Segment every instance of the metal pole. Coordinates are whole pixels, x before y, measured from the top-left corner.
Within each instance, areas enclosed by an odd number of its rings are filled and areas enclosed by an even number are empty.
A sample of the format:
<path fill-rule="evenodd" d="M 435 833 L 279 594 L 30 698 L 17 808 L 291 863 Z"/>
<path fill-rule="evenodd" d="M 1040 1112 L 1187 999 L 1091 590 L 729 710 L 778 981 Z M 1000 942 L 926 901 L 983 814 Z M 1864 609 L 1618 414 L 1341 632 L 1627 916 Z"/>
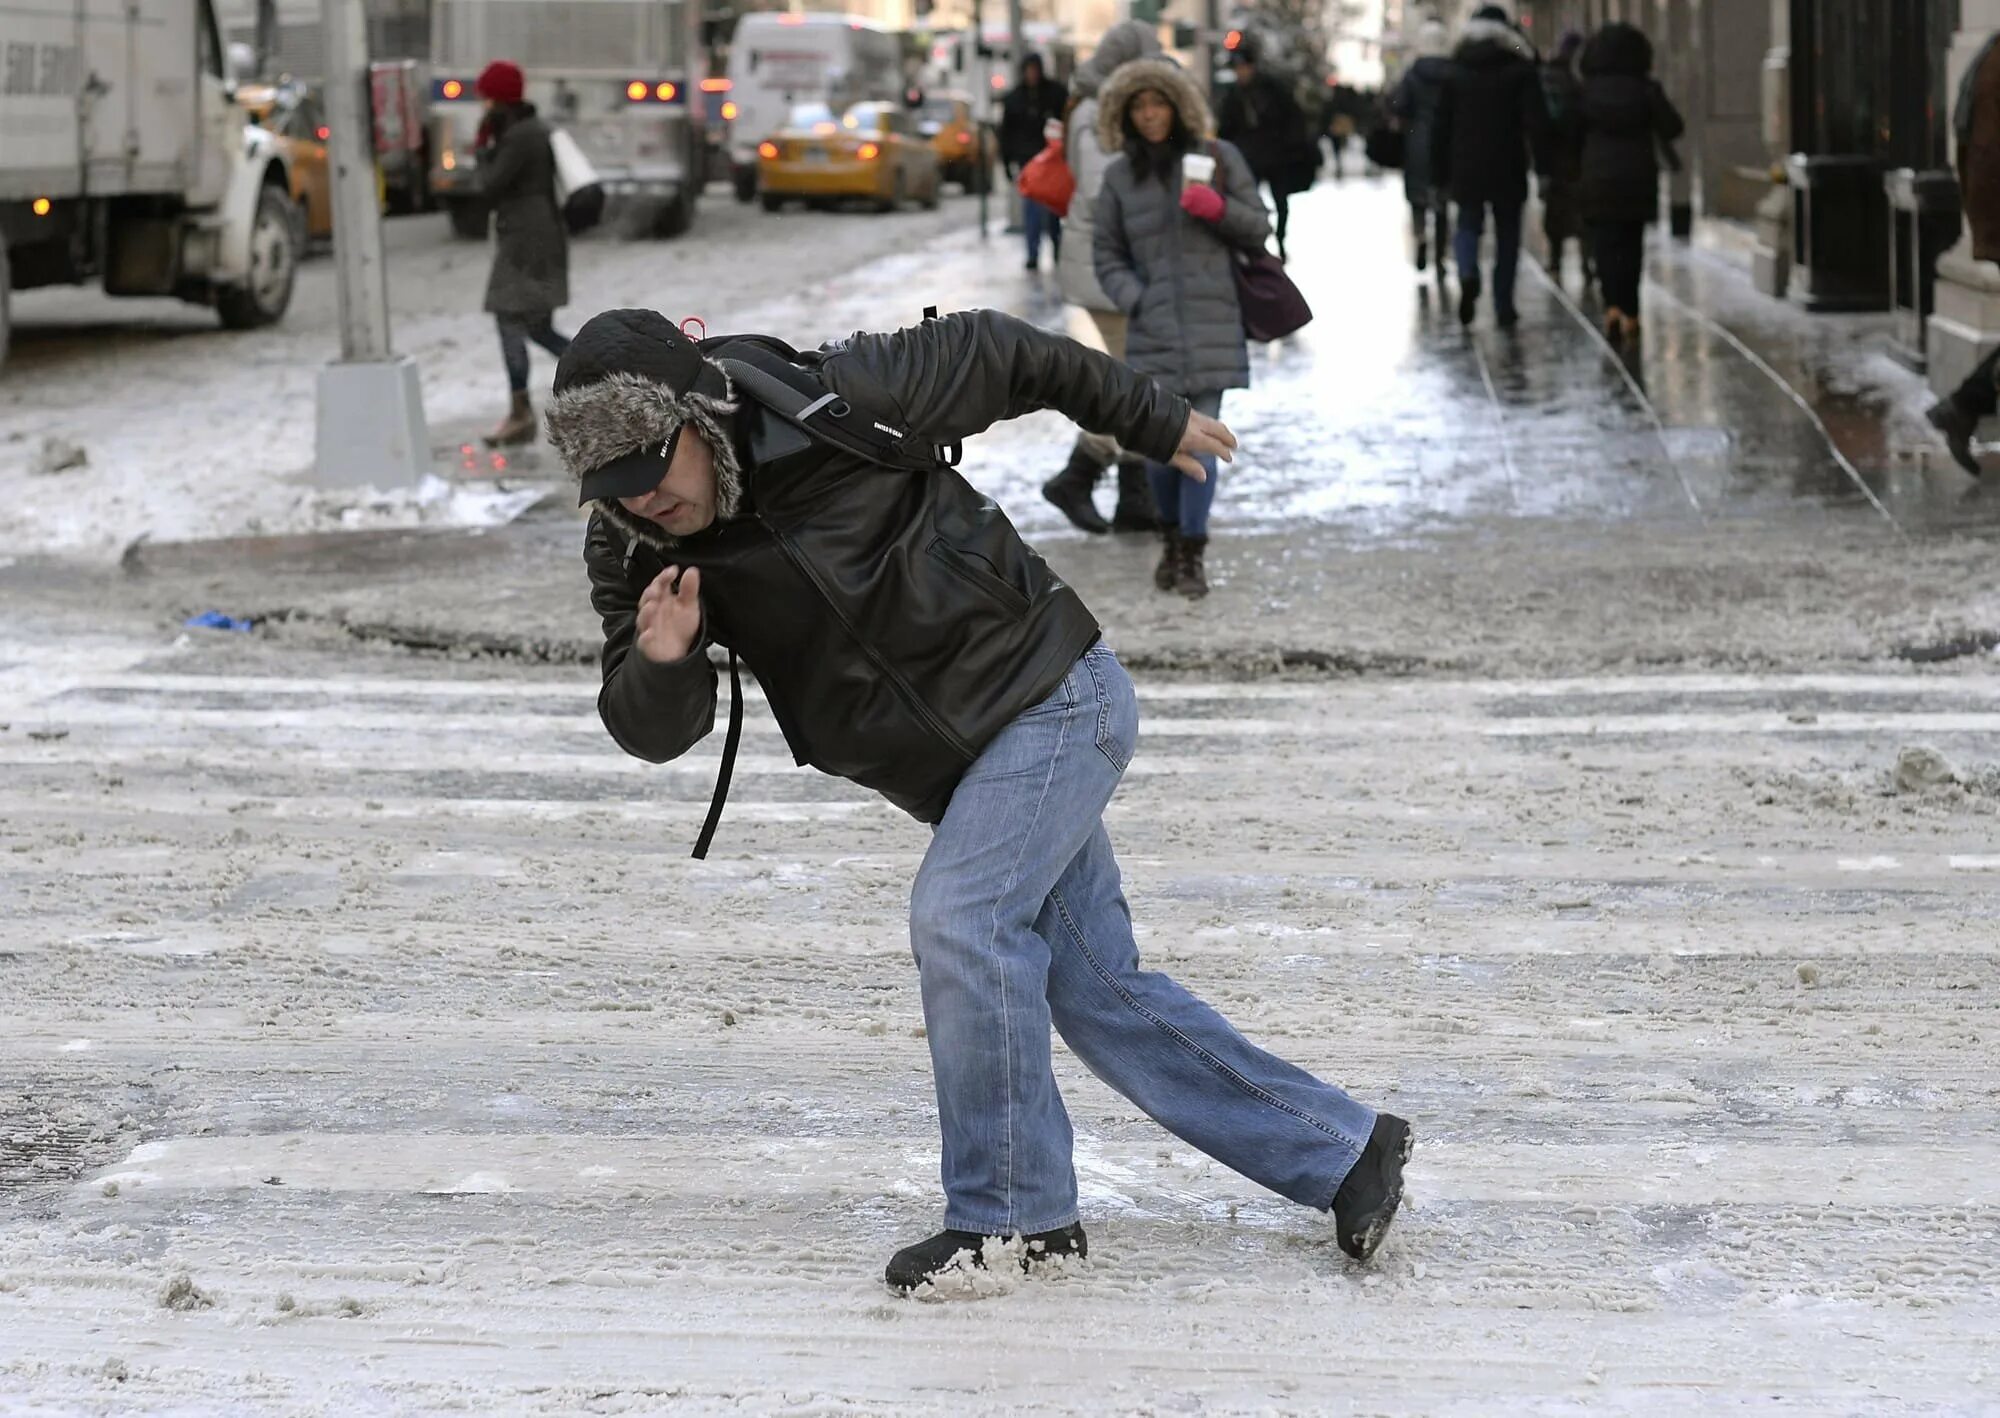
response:
<path fill-rule="evenodd" d="M 1197 42 L 1197 60 L 1200 70 L 1198 81 L 1203 92 L 1213 103 L 1216 66 L 1216 53 L 1221 37 L 1220 0 L 1203 0 L 1202 23 Z"/>
<path fill-rule="evenodd" d="M 316 478 L 322 486 L 415 487 L 428 470 L 431 451 L 415 361 L 392 356 L 383 245 L 374 164 L 364 0 L 320 0 L 327 50 L 326 92 L 330 177 L 342 357 L 320 369 L 316 394 Z"/>
<path fill-rule="evenodd" d="M 1010 87 L 1020 82 L 1026 51 L 1023 33 L 1023 0 L 1008 0 L 1008 17 L 1009 35 L 1007 80 Z M 1022 209 L 1022 198 L 1010 183 L 1007 200 L 1010 217 L 1009 230 L 1019 230 L 1025 221 L 1025 214 Z"/>
<path fill-rule="evenodd" d="M 984 86 L 986 91 L 975 94 L 973 116 L 978 155 L 977 178 L 979 228 L 982 241 L 989 237 L 989 203 L 992 184 L 992 165 L 988 158 L 987 140 L 992 130 L 988 115 L 992 101 L 991 87 L 982 62 L 984 46 L 982 0 L 972 0 L 971 29 L 971 54 L 966 57 L 979 78 L 974 88 Z"/>
<path fill-rule="evenodd" d="M 327 55 L 326 104 L 330 134 L 328 141 L 342 354 L 346 361 L 382 361 L 391 357 L 386 279 L 375 174 L 370 107 L 365 97 L 369 81 L 366 24 L 362 0 L 321 0 Z"/>

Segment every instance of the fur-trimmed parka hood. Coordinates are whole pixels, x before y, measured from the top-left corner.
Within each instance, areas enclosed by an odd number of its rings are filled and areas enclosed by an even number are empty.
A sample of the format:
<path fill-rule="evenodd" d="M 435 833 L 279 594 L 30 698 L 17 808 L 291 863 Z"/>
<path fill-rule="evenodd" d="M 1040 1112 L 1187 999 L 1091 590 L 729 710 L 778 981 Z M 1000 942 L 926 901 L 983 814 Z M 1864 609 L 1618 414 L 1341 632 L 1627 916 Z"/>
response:
<path fill-rule="evenodd" d="M 1474 18 L 1466 23 L 1453 56 L 1456 62 L 1473 67 L 1481 67 L 1504 62 L 1522 61 L 1535 62 L 1538 56 L 1533 44 L 1523 33 L 1504 20 Z"/>
<path fill-rule="evenodd" d="M 617 310 L 595 316 L 583 326 L 558 365 L 554 396 L 545 417 L 549 439 L 570 478 L 580 485 L 585 474 L 614 459 L 666 441 L 684 424 L 691 424 L 711 449 L 716 479 L 716 520 L 735 517 L 743 500 L 743 472 L 735 432 L 737 406 L 728 376 L 660 313 L 642 310 Z M 656 524 L 628 513 L 615 499 L 598 498 L 592 506 L 622 533 L 664 550 L 673 547 L 675 539 Z"/>
<path fill-rule="evenodd" d="M 1146 57 L 1123 64 L 1112 73 L 1100 90 L 1097 120 L 1099 145 L 1108 153 L 1120 152 L 1125 146 L 1124 118 L 1132 100 L 1142 91 L 1150 89 L 1161 93 L 1179 114 L 1182 123 L 1195 143 L 1204 143 L 1215 138 L 1215 125 L 1209 106 L 1189 73 L 1166 57 Z"/>

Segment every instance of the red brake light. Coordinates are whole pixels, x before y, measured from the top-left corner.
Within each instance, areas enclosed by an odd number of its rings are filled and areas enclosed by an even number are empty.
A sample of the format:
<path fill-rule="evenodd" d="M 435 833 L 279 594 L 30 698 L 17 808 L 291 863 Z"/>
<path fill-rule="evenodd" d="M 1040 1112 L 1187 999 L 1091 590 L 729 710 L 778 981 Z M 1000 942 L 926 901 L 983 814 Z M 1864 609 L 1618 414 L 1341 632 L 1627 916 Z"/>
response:
<path fill-rule="evenodd" d="M 1243 33 L 1239 30 L 1231 30 L 1225 35 L 1224 46 L 1227 50 L 1234 51 L 1240 48 L 1243 42 Z"/>
<path fill-rule="evenodd" d="M 861 159 L 871 161 L 879 157 L 881 152 L 880 146 L 872 142 L 865 142 L 858 148 L 858 154 Z"/>
<path fill-rule="evenodd" d="M 733 90 L 733 82 L 726 77 L 720 78 L 711 77 L 701 81 L 700 87 L 703 92 L 710 93 L 727 93 Z"/>
<path fill-rule="evenodd" d="M 735 121 L 740 111 L 736 102 L 730 101 L 723 104 L 720 110 L 720 116 L 726 121 Z"/>
<path fill-rule="evenodd" d="M 675 84 L 663 81 L 656 86 L 655 95 L 662 102 L 671 101 L 677 96 L 678 90 Z"/>
<path fill-rule="evenodd" d="M 626 87 L 626 95 L 628 100 L 636 102 L 643 101 L 648 97 L 649 87 L 644 81 L 633 80 Z"/>
<path fill-rule="evenodd" d="M 961 130 L 957 135 L 957 142 L 961 145 L 969 145 L 972 141 L 972 136 L 970 132 Z"/>
<path fill-rule="evenodd" d="M 316 130 L 316 137 L 322 142 L 327 141 L 330 137 L 330 127 L 323 125 Z"/>
<path fill-rule="evenodd" d="M 1005 75 L 997 73 L 991 76 L 990 84 L 992 89 L 996 91 L 1003 90 L 1006 86 L 1007 80 Z"/>
<path fill-rule="evenodd" d="M 444 82 L 442 89 L 442 96 L 448 100 L 456 100 L 463 96 L 464 86 L 460 80 L 452 79 Z"/>
<path fill-rule="evenodd" d="M 767 160 L 775 160 L 780 155 L 776 144 L 767 140 L 759 145 L 758 152 L 760 157 Z"/>

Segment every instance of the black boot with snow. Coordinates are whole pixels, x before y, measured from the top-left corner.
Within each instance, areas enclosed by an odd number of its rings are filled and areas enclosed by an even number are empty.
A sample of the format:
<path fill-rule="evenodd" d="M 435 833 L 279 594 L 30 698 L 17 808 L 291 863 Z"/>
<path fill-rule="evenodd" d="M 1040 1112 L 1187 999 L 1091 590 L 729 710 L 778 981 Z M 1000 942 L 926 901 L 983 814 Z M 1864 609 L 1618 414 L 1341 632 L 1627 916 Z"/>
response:
<path fill-rule="evenodd" d="M 1980 420 L 1977 415 L 1966 409 L 1954 398 L 1947 397 L 1927 410 L 1927 421 L 1943 435 L 1952 457 L 1964 470 L 1976 478 L 1981 476 L 1981 469 L 1971 445 Z"/>
<path fill-rule="evenodd" d="M 1406 1120 L 1379 1112 L 1370 1140 L 1338 1190 L 1332 1209 L 1336 1222 L 1337 1239 L 1342 1250 L 1356 1261 L 1368 1261 L 1378 1248 L 1398 1210 L 1403 1192 L 1403 1169 L 1413 1149 L 1413 1134 Z"/>
<path fill-rule="evenodd" d="M 1157 533 L 1161 527 L 1144 459 L 1128 456 L 1120 458 L 1117 468 L 1118 496 L 1110 528 L 1116 533 Z"/>
<path fill-rule="evenodd" d="M 1190 599 L 1200 599 L 1209 594 L 1210 588 L 1205 572 L 1204 562 L 1205 550 L 1209 540 L 1206 536 L 1196 537 L 1183 536 L 1179 542 L 1179 561 L 1173 589 Z"/>
<path fill-rule="evenodd" d="M 954 1271 L 987 1268 L 984 1248 L 991 1237 L 967 1231 L 946 1230 L 924 1241 L 899 1251 L 888 1264 L 884 1277 L 889 1287 L 903 1294 Z M 1024 1272 L 1055 1257 L 1085 1258 L 1088 1252 L 1086 1235 L 1078 1222 L 1057 1230 L 1031 1234 L 1020 1238 L 1019 1264 Z"/>
<path fill-rule="evenodd" d="M 1103 468 L 1079 448 L 1073 452 L 1064 470 L 1045 483 L 1042 490 L 1045 499 L 1060 510 L 1075 527 L 1088 533 L 1103 534 L 1111 530 L 1111 525 L 1102 518 L 1092 500 L 1092 493 Z"/>

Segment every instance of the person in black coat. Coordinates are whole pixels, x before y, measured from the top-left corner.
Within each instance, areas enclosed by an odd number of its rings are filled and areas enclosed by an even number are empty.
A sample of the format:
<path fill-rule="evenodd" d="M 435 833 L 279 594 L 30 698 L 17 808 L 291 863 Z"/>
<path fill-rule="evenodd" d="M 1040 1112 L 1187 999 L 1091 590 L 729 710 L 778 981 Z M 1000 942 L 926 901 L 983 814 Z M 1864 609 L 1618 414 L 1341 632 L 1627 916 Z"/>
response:
<path fill-rule="evenodd" d="M 1637 333 L 1646 226 L 1657 220 L 1661 147 L 1681 135 L 1684 120 L 1651 74 L 1652 47 L 1645 34 L 1629 24 L 1614 22 L 1602 27 L 1585 47 L 1581 58 L 1583 142 L 1578 192 L 1604 294 L 1606 335 L 1617 340 Z"/>
<path fill-rule="evenodd" d="M 1532 45 L 1497 5 L 1483 6 L 1466 25 L 1442 94 L 1431 144 L 1432 175 L 1459 207 L 1453 249 L 1460 279 L 1460 322 L 1471 324 L 1482 288 L 1478 254 L 1488 206 L 1492 210 L 1496 239 L 1493 285 L 1496 318 L 1504 329 L 1518 321 L 1513 297 L 1529 169 L 1541 164 L 1548 122 Z"/>
<path fill-rule="evenodd" d="M 1411 213 L 1416 270 L 1426 270 L 1431 252 L 1431 233 L 1435 228 L 1435 247 L 1440 282 L 1446 260 L 1448 207 L 1441 185 L 1435 182 L 1431 167 L 1430 146 L 1444 87 L 1450 73 L 1448 32 L 1440 20 L 1430 19 L 1420 27 L 1416 41 L 1417 57 L 1386 101 L 1389 114 L 1403 126 L 1405 136 L 1404 191 Z"/>
<path fill-rule="evenodd" d="M 1595 278 L 1591 254 L 1583 227 L 1577 188 L 1581 175 L 1583 136 L 1581 81 L 1575 68 L 1584 37 L 1577 31 L 1569 31 L 1563 38 L 1553 60 L 1541 66 L 1540 77 L 1550 122 L 1546 169 L 1539 184 L 1545 237 L 1548 244 L 1548 269 L 1557 282 L 1561 281 L 1565 244 L 1574 239 L 1579 247 L 1586 283 Z"/>
<path fill-rule="evenodd" d="M 1235 84 L 1224 93 L 1218 111 L 1218 137 L 1238 147 L 1257 182 L 1269 188 L 1275 215 L 1275 230 L 1280 258 L 1286 259 L 1290 196 L 1309 189 L 1317 172 L 1318 154 L 1309 136 L 1306 116 L 1287 83 L 1260 68 L 1258 57 L 1247 43 L 1231 56 Z"/>
<path fill-rule="evenodd" d="M 1069 103 L 1066 87 L 1047 78 L 1041 57 L 1030 54 L 1021 65 L 1021 82 L 1004 98 L 999 138 L 1003 164 L 1010 179 L 1017 177 L 1021 169 L 1047 146 L 1047 124 L 1061 121 Z M 1026 268 L 1037 270 L 1043 236 L 1046 232 L 1059 261 L 1061 234 L 1060 219 L 1046 208 L 1024 197 L 1022 201 L 1026 248 Z"/>
<path fill-rule="evenodd" d="M 568 302 L 567 235 L 556 194 L 556 168 L 548 127 L 524 98 L 525 79 L 519 66 L 504 60 L 491 62 L 476 80 L 475 93 L 487 104 L 476 148 L 475 188 L 494 212 L 495 250 L 484 306 L 496 319 L 511 399 L 507 418 L 485 438 L 489 446 L 502 447 L 531 443 L 539 429 L 528 390 L 530 340 L 560 359 L 570 340 L 553 328 L 553 311 Z"/>

